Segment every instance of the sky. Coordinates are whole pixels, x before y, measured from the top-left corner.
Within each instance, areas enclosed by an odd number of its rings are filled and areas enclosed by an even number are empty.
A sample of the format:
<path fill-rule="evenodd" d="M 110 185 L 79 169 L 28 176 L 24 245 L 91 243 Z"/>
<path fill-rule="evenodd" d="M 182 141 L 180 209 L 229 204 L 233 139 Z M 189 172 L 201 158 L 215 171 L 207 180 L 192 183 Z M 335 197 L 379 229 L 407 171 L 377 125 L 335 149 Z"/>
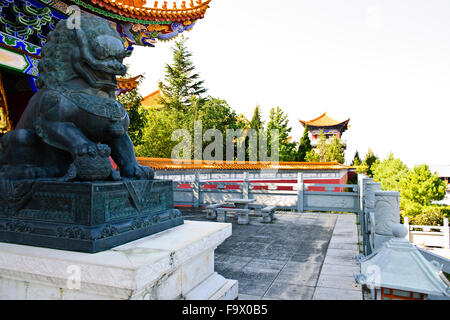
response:
<path fill-rule="evenodd" d="M 297 142 L 304 130 L 298 120 L 310 120 L 324 113 L 337 120 L 350 119 L 350 128 L 342 135 L 347 144 L 346 159 L 349 164 L 357 149 L 362 158 L 370 148 L 383 160 L 391 152 L 410 167 L 418 164 L 441 165 L 450 164 L 450 44 L 450 1 L 446 0 L 253 0 L 212 0 L 204 18 L 198 21 L 192 30 L 184 33 L 189 39 L 186 45 L 193 54 L 192 60 L 210 95 L 226 100 L 233 109 L 250 119 L 256 105 L 260 105 L 264 121 L 268 121 L 270 108 L 278 106 L 289 115 L 289 124 L 292 128 L 291 135 Z M 170 49 L 173 41 L 157 43 L 155 48 L 135 47 L 133 55 L 125 61 L 130 67 L 130 75 L 144 74 L 145 78 L 140 90 L 143 96 L 157 90 L 157 81 L 164 79 L 164 66 L 172 60 Z"/>

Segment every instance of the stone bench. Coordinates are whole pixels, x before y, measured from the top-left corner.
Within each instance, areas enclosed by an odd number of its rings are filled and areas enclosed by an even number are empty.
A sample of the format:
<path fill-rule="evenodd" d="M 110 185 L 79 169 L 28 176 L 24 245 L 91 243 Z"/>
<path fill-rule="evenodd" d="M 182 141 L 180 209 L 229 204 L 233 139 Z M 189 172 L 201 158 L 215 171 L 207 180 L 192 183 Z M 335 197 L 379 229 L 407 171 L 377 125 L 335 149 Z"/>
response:
<path fill-rule="evenodd" d="M 211 204 L 206 206 L 206 218 L 209 219 L 213 219 L 217 217 L 217 209 L 222 207 L 224 205 L 221 203 L 217 203 L 219 204 Z"/>
<path fill-rule="evenodd" d="M 217 221 L 222 222 L 226 222 L 227 220 L 227 214 L 229 213 L 233 213 L 237 215 L 238 219 L 237 223 L 240 224 L 248 224 L 249 222 L 248 216 L 250 209 L 227 208 L 217 208 Z"/>
<path fill-rule="evenodd" d="M 252 203 L 248 205 L 249 210 L 250 209 L 253 210 L 254 215 L 257 216 L 262 216 L 262 214 L 261 209 L 265 207 L 266 206 L 262 204 Z"/>
<path fill-rule="evenodd" d="M 261 209 L 262 217 L 262 222 L 267 223 L 269 223 L 276 219 L 274 215 L 274 214 L 276 207 L 272 206 L 268 206 Z"/>

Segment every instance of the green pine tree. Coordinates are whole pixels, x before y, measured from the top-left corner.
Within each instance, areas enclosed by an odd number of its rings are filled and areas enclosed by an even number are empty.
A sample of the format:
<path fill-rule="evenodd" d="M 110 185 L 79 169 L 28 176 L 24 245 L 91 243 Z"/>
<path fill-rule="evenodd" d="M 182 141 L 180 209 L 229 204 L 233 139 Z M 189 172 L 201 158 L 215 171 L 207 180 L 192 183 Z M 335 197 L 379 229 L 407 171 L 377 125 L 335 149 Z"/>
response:
<path fill-rule="evenodd" d="M 309 132 L 307 127 L 305 124 L 305 130 L 304 128 L 303 136 L 301 137 L 296 156 L 296 161 L 298 161 L 302 162 L 306 161 L 306 157 L 307 153 L 313 149 L 311 143 L 311 141 L 309 137 Z"/>
<path fill-rule="evenodd" d="M 259 105 L 257 105 L 254 110 L 254 113 L 250 122 L 250 128 L 252 128 L 259 131 L 263 129 L 263 123 Z"/>
<path fill-rule="evenodd" d="M 370 177 L 374 177 L 373 176 L 372 166 L 380 159 L 373 153 L 373 151 L 369 148 L 364 160 L 361 165 L 359 171 L 357 170 L 358 173 L 363 173 Z"/>
<path fill-rule="evenodd" d="M 358 150 L 356 150 L 355 154 L 352 161 L 350 165 L 356 167 L 361 165 L 361 158 L 360 158 Z"/>
<path fill-rule="evenodd" d="M 289 142 L 290 138 L 289 134 L 292 128 L 288 126 L 288 115 L 283 112 L 282 109 L 278 107 L 270 109 L 270 116 L 269 121 L 267 125 L 268 145 L 268 150 L 271 150 L 271 145 L 276 137 L 271 137 L 271 130 L 278 130 L 278 145 L 279 161 L 295 161 L 295 143 Z"/>
<path fill-rule="evenodd" d="M 161 103 L 166 107 L 173 108 L 180 110 L 184 110 L 191 105 L 191 97 L 193 96 L 200 99 L 200 106 L 207 100 L 202 95 L 208 90 L 203 87 L 204 80 L 199 80 L 199 74 L 195 72 L 195 66 L 191 60 L 192 54 L 188 49 L 185 44 L 188 39 L 181 35 L 181 38 L 175 42 L 172 48 L 173 58 L 172 64 L 166 64 L 166 73 L 164 81 L 159 82 L 159 87 L 162 93 L 162 99 Z"/>

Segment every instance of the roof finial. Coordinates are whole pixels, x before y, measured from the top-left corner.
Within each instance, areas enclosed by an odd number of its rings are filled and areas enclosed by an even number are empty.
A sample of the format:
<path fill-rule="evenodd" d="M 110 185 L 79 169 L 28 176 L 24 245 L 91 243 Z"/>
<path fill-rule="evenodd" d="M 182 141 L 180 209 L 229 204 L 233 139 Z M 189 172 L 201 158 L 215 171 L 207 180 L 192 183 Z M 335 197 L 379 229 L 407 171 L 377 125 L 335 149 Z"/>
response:
<path fill-rule="evenodd" d="M 174 0 L 173 4 L 173 8 L 171 9 L 177 9 L 177 4 Z"/>
<path fill-rule="evenodd" d="M 182 1 L 181 7 L 182 9 L 186 9 L 186 1 Z"/>
<path fill-rule="evenodd" d="M 395 224 L 392 228 L 392 233 L 395 238 L 404 238 L 407 236 L 408 232 L 407 228 L 405 225 L 401 224 Z"/>
<path fill-rule="evenodd" d="M 158 1 L 155 1 L 154 4 L 154 5 L 155 10 L 158 6 Z"/>

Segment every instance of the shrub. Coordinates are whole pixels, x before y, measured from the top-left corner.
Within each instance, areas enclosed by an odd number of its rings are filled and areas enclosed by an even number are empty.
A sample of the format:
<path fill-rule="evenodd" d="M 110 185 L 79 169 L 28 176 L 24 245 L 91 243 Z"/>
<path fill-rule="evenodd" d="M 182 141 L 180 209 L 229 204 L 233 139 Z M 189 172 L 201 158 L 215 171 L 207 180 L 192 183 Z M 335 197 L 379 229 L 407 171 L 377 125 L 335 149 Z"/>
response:
<path fill-rule="evenodd" d="M 437 205 L 433 205 L 423 206 L 415 202 L 406 200 L 401 202 L 401 214 L 402 218 L 408 216 L 410 224 L 415 225 L 426 225 L 435 226 L 443 224 L 443 217 L 450 217 L 450 208 L 446 206 Z"/>

